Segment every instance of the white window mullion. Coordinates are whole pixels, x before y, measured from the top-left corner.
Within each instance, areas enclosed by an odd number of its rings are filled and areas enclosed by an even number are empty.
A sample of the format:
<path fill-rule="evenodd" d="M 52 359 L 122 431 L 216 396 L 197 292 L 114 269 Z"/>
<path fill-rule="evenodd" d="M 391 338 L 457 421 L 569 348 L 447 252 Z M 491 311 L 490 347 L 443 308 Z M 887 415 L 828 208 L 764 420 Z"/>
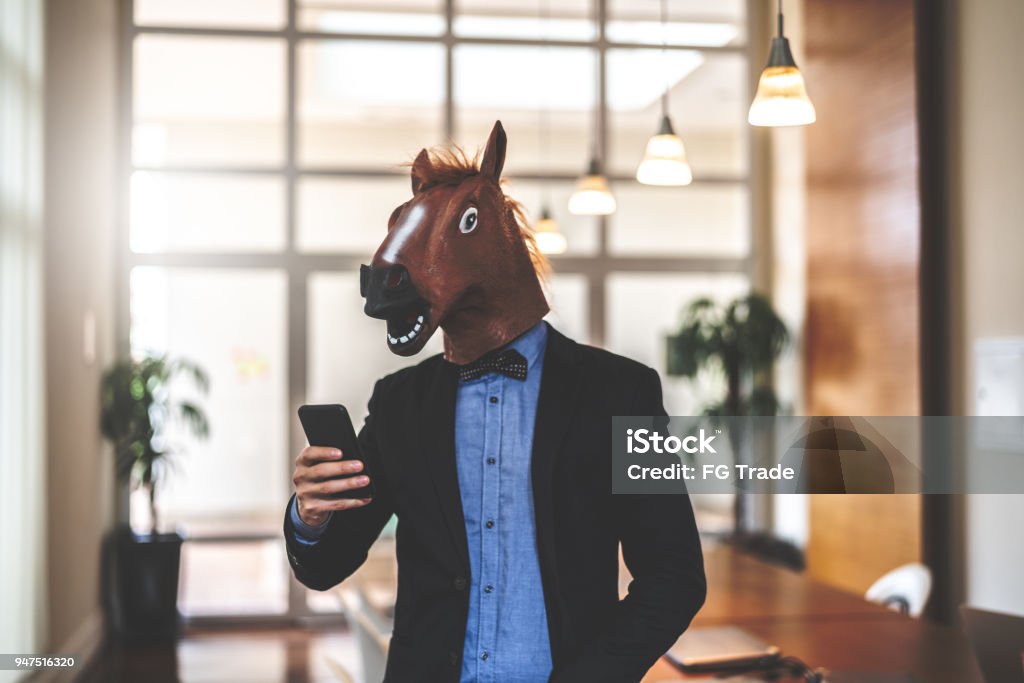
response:
<path fill-rule="evenodd" d="M 44 554 L 46 536 L 43 481 L 45 459 L 43 422 L 44 394 L 42 320 L 42 4 L 34 0 L 7 0 L 0 4 L 0 205 L 0 606 L 0 649 L 8 653 L 35 653 L 42 649 L 43 624 Z M 0 672 L 0 683 L 18 680 L 21 672 Z"/>

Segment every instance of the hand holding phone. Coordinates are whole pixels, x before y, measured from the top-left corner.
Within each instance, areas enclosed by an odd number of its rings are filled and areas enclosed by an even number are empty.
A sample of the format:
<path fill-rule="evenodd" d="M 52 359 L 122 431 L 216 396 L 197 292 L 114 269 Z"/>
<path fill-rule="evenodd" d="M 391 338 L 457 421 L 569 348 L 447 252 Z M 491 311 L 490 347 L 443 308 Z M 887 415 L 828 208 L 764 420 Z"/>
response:
<path fill-rule="evenodd" d="M 316 526 L 326 522 L 332 512 L 361 507 L 370 503 L 374 493 L 373 479 L 362 461 L 358 441 L 347 411 L 343 405 L 304 405 L 299 410 L 299 417 L 310 445 L 297 456 L 293 478 L 300 517 L 308 524 Z"/>

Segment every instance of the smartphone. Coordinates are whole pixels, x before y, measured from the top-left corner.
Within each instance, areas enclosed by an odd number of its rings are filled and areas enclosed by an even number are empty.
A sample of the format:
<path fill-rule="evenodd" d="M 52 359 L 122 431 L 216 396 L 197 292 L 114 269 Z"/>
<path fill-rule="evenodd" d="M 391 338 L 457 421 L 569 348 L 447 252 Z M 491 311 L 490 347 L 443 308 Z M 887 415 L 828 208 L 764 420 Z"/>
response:
<path fill-rule="evenodd" d="M 298 415 L 310 446 L 330 447 L 340 449 L 343 455 L 342 460 L 362 460 L 359 443 L 347 409 L 338 403 L 324 405 L 304 405 L 299 408 Z M 348 476 L 366 475 L 371 478 L 368 486 L 348 490 L 335 494 L 335 498 L 366 498 L 375 496 L 374 478 L 364 460 L 363 471 Z"/>
<path fill-rule="evenodd" d="M 756 653 L 685 658 L 681 660 L 675 660 L 670 657 L 670 661 L 685 673 L 702 674 L 716 674 L 741 673 L 753 670 L 759 670 L 773 667 L 778 663 L 781 657 L 781 651 L 773 646 L 760 653 Z"/>

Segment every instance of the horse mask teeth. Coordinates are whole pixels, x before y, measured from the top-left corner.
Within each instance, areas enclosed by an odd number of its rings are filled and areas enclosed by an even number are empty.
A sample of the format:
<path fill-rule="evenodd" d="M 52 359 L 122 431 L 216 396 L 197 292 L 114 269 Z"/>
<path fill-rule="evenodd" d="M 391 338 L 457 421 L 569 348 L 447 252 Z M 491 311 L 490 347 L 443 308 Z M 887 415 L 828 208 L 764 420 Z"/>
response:
<path fill-rule="evenodd" d="M 425 319 L 423 314 L 409 313 L 405 313 L 385 318 L 387 330 L 387 337 L 390 347 L 413 344 L 423 327 L 423 323 L 418 321 Z"/>
<path fill-rule="evenodd" d="M 465 363 L 504 345 L 539 322 L 548 311 L 537 269 L 544 268 L 518 205 L 504 194 L 499 184 L 506 151 L 506 136 L 500 122 L 495 123 L 478 167 L 459 150 L 420 151 L 411 168 L 413 198 L 394 210 L 388 223 L 388 233 L 369 264 L 360 268 L 360 288 L 366 315 L 386 321 L 386 340 L 389 351 L 407 357 L 420 351 L 438 327 L 445 329 L 445 356 L 455 363 Z"/>

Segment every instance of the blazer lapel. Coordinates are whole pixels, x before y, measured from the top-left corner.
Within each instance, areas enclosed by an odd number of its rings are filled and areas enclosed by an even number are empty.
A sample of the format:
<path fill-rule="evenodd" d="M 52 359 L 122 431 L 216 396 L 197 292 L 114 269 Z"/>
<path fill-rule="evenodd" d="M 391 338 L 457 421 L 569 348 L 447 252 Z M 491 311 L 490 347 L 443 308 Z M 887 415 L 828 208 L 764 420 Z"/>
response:
<path fill-rule="evenodd" d="M 470 565 L 464 518 L 458 481 L 455 445 L 455 407 L 457 387 L 457 376 L 454 366 L 439 359 L 438 366 L 423 397 L 420 412 L 427 458 L 426 466 L 431 475 L 443 515 L 459 559 L 468 575 Z"/>
<path fill-rule="evenodd" d="M 548 342 L 545 353 L 533 440 L 531 471 L 539 559 L 545 596 L 553 655 L 558 649 L 557 644 L 561 631 L 566 625 L 565 610 L 559 595 L 557 576 L 554 530 L 554 499 L 553 478 L 557 459 L 579 401 L 582 377 L 575 351 L 575 343 L 549 326 Z"/>

